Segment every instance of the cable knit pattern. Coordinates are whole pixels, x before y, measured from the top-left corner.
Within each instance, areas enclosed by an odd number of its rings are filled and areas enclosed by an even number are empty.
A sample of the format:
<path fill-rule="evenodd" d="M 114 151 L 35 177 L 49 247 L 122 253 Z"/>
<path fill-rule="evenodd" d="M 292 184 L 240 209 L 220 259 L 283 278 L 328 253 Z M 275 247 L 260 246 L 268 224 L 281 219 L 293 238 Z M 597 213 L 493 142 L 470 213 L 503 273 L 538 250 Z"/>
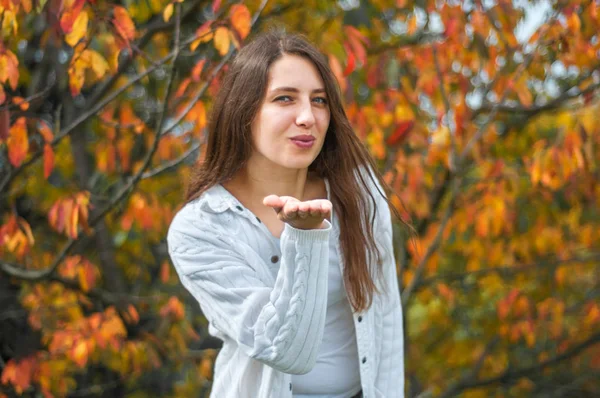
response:
<path fill-rule="evenodd" d="M 223 340 L 223 346 L 217 358 L 211 396 L 221 398 L 289 398 L 293 397 L 292 374 L 308 373 L 315 365 L 323 335 L 327 305 L 329 250 L 329 236 L 340 236 L 335 216 L 324 230 L 298 230 L 286 224 L 278 243 L 263 224 L 219 184 L 206 191 L 200 198 L 185 205 L 176 215 L 169 229 L 167 240 L 170 256 L 183 285 L 196 299 L 209 323 L 209 333 Z M 389 211 L 384 199 L 378 198 L 378 216 L 375 227 L 377 243 L 386 254 L 385 267 L 388 295 L 376 296 L 377 305 L 354 317 L 363 392 L 366 397 L 403 397 L 403 373 L 402 318 L 392 247 Z"/>

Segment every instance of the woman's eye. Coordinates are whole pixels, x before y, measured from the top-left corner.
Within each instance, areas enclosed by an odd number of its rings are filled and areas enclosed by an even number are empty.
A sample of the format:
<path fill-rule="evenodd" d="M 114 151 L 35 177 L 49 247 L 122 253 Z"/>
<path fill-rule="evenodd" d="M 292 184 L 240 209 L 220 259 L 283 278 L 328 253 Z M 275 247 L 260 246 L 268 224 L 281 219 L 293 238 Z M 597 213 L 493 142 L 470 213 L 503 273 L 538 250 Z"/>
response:
<path fill-rule="evenodd" d="M 314 98 L 313 101 L 317 102 L 317 103 L 325 105 L 326 103 L 327 105 L 327 99 L 323 97 L 316 97 L 318 98 Z"/>
<path fill-rule="evenodd" d="M 291 102 L 291 100 L 292 100 L 290 96 L 280 96 L 275 98 L 275 101 L 280 102 Z"/>

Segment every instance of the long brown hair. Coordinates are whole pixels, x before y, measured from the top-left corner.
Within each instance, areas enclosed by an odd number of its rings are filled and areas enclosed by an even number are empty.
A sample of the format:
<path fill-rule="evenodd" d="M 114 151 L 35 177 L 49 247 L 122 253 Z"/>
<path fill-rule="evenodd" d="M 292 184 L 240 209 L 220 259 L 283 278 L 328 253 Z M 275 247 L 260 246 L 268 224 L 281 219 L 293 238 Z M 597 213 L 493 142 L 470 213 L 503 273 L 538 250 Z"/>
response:
<path fill-rule="evenodd" d="M 364 177 L 357 173 L 360 166 L 371 170 L 382 186 L 387 188 L 371 156 L 355 134 L 345 113 L 338 85 L 325 57 L 302 36 L 278 30 L 273 30 L 258 36 L 239 51 L 225 76 L 213 106 L 208 127 L 208 137 L 203 162 L 193 170 L 187 189 L 186 198 L 188 202 L 197 198 L 208 188 L 231 179 L 246 163 L 252 152 L 251 133 L 251 124 L 261 105 L 268 85 L 268 74 L 271 65 L 285 54 L 301 56 L 310 61 L 316 66 L 323 80 L 330 109 L 330 122 L 322 150 L 308 169 L 322 178 L 328 178 L 331 198 L 340 226 L 340 245 L 345 266 L 343 278 L 350 304 L 357 313 L 370 307 L 374 293 L 379 291 L 372 275 L 382 276 L 382 256 L 375 243 L 373 226 L 376 215 L 375 196 Z M 375 209 L 372 213 L 365 210 L 369 208 Z"/>

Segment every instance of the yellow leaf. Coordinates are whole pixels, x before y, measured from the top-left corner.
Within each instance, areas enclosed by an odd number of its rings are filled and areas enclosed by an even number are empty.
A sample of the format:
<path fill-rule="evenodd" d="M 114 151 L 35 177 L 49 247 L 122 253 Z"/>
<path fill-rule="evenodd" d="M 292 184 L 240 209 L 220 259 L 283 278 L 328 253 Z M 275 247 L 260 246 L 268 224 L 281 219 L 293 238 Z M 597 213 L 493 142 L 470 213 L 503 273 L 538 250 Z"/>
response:
<path fill-rule="evenodd" d="M 173 13 L 174 8 L 174 4 L 173 3 L 169 3 L 165 8 L 163 12 L 163 18 L 165 22 L 168 22 L 170 19 Z"/>
<path fill-rule="evenodd" d="M 109 67 L 108 62 L 104 58 L 104 57 L 97 52 L 93 50 L 88 50 L 90 53 L 90 61 L 92 69 L 98 79 L 102 78 L 105 74 Z"/>
<path fill-rule="evenodd" d="M 75 21 L 71 32 L 66 35 L 65 40 L 72 48 L 86 35 L 88 23 L 89 18 L 87 12 L 83 11 L 80 12 Z"/>
<path fill-rule="evenodd" d="M 214 41 L 214 45 L 217 50 L 222 57 L 228 52 L 230 47 L 230 43 L 229 30 L 224 27 L 218 27 L 215 33 Z"/>
<path fill-rule="evenodd" d="M 3 16 L 2 23 L 2 32 L 5 37 L 12 35 L 17 35 L 18 31 L 18 24 L 17 20 L 16 13 L 5 8 L 2 12 Z"/>

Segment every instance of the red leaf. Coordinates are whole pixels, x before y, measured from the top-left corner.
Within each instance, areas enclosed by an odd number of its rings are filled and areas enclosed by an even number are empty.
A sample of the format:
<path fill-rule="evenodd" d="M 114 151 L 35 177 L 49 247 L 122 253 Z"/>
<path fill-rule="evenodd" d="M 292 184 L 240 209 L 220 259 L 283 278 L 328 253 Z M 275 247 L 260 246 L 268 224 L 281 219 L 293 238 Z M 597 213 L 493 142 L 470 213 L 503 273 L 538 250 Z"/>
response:
<path fill-rule="evenodd" d="M 220 7 L 221 5 L 222 0 L 213 0 L 212 7 L 213 14 L 214 13 L 216 13 Z"/>
<path fill-rule="evenodd" d="M 54 153 L 51 146 L 49 144 L 45 144 L 44 149 L 43 161 L 44 165 L 44 178 L 47 179 L 50 175 L 53 169 L 54 165 Z"/>
<path fill-rule="evenodd" d="M 352 52 L 348 52 L 348 56 L 346 68 L 344 69 L 343 74 L 344 76 L 348 76 L 350 74 L 355 70 L 356 62 L 354 54 Z"/>
<path fill-rule="evenodd" d="M 9 135 L 10 121 L 10 116 L 9 112 L 8 107 L 4 107 L 0 109 L 0 142 L 4 141 L 4 140 L 8 139 Z M 0 91 L 3 93 L 1 84 L 0 87 Z"/>
<path fill-rule="evenodd" d="M 444 35 L 447 37 L 451 37 L 455 35 L 458 31 L 459 27 L 459 23 L 458 19 L 454 18 L 451 18 L 447 23 L 445 27 Z"/>
<path fill-rule="evenodd" d="M 348 25 L 343 28 L 348 38 L 348 42 L 357 58 L 358 58 L 362 65 L 367 65 L 367 54 L 364 45 L 369 43 L 367 38 L 357 29 L 352 26 Z"/>
<path fill-rule="evenodd" d="M 394 146 L 402 143 L 406 138 L 414 126 L 414 120 L 404 120 L 399 123 L 393 133 L 387 138 L 386 143 L 390 146 Z"/>

